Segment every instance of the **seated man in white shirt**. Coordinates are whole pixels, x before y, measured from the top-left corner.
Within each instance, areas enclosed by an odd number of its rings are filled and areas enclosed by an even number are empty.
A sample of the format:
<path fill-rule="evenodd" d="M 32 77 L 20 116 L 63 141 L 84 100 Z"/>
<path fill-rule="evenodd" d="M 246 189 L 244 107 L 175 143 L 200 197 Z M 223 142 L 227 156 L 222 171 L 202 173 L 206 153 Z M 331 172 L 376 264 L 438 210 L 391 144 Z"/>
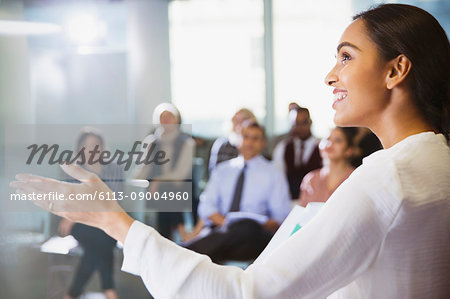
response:
<path fill-rule="evenodd" d="M 260 155 L 265 146 L 265 129 L 254 121 L 250 121 L 243 124 L 241 133 L 242 137 L 242 142 L 239 149 L 241 153 L 238 157 L 220 164 L 213 172 L 206 188 L 200 198 L 199 217 L 212 229 L 210 234 L 188 246 L 191 250 L 208 255 L 215 263 L 230 259 L 237 260 L 246 260 L 255 259 L 265 247 L 276 230 L 290 211 L 290 199 L 288 183 L 282 172 L 278 170 L 267 160 Z"/>

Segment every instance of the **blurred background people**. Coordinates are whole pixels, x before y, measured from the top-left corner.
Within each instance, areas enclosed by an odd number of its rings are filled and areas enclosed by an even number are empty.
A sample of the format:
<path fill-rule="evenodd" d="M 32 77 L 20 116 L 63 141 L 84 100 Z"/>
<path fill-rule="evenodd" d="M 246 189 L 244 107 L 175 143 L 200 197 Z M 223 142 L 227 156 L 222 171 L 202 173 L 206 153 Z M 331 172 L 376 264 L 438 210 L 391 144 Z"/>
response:
<path fill-rule="evenodd" d="M 298 110 L 301 109 L 301 106 L 295 102 L 292 102 L 288 104 L 288 111 L 289 113 L 294 110 Z"/>
<path fill-rule="evenodd" d="M 195 148 L 195 142 L 191 137 L 180 130 L 181 118 L 180 112 L 173 104 L 167 103 L 162 103 L 155 108 L 153 115 L 153 123 L 158 126 L 155 131 L 142 141 L 148 145 L 145 150 L 146 154 L 154 144 L 154 152 L 163 151 L 169 162 L 158 166 L 151 164 L 146 165 L 144 164 L 137 166 L 133 174 L 133 178 L 140 179 L 149 180 L 150 183 L 148 191 L 153 192 L 158 192 L 162 194 L 165 192 L 183 192 L 182 185 L 183 181 L 192 178 L 192 161 Z M 173 234 L 176 229 L 183 240 L 187 234 L 185 229 L 183 212 L 159 212 L 158 215 L 157 225 L 159 233 L 170 240 L 175 236 Z"/>
<path fill-rule="evenodd" d="M 268 139 L 267 145 L 264 151 L 264 156 L 270 160 L 274 159 L 273 158 L 273 153 L 276 146 L 277 145 L 283 140 L 289 137 L 290 133 L 291 132 L 287 132 L 287 133 L 279 135 L 274 136 Z M 301 108 L 301 106 L 295 102 L 290 102 L 288 105 L 288 118 L 292 110 L 297 110 Z"/>
<path fill-rule="evenodd" d="M 59 233 L 63 236 L 71 234 L 79 243 L 83 247 L 83 252 L 71 285 L 65 299 L 78 298 L 83 292 L 84 288 L 94 272 L 98 271 L 100 275 L 101 285 L 104 294 L 107 299 L 113 299 L 118 298 L 115 288 L 113 276 L 113 265 L 114 251 L 116 241 L 101 230 L 93 227 L 78 223 L 72 222 L 66 219 L 62 219 L 58 227 Z M 115 162 L 109 163 L 103 165 L 97 161 L 96 163 L 87 163 L 80 166 L 97 174 L 109 187 L 114 192 L 119 192 L 123 191 L 123 174 L 122 170 Z M 98 131 L 93 128 L 85 128 L 80 134 L 77 140 L 76 149 L 77 153 L 84 147 L 86 153 L 96 150 L 97 152 L 94 157 L 93 161 L 98 160 L 101 151 L 105 149 L 105 145 L 103 137 Z M 71 177 L 68 181 L 75 181 Z"/>
<path fill-rule="evenodd" d="M 239 136 L 242 123 L 247 120 L 256 120 L 256 118 L 252 111 L 246 108 L 242 108 L 235 113 L 231 120 L 232 124 L 232 130 L 227 137 L 221 137 L 216 140 L 213 144 L 210 155 L 209 164 L 209 170 L 210 174 L 216 166 L 220 163 L 231 159 L 237 157 L 239 153 L 238 148 Z"/>
<path fill-rule="evenodd" d="M 202 194 L 199 209 L 199 215 L 211 231 L 207 236 L 196 241 L 189 245 L 189 249 L 208 255 L 215 263 L 230 259 L 235 260 L 244 260 L 255 259 L 265 247 L 276 230 L 290 211 L 290 199 L 287 181 L 284 175 L 260 154 L 265 145 L 265 129 L 253 120 L 248 120 L 241 125 L 242 142 L 239 148 L 240 156 L 219 164 L 212 174 L 205 190 Z"/>
<path fill-rule="evenodd" d="M 289 136 L 278 143 L 273 154 L 273 162 L 275 166 L 286 174 L 292 198 L 298 198 L 299 194 L 299 186 L 304 176 L 311 171 L 322 167 L 322 160 L 318 146 L 319 140 L 312 135 L 311 130 L 312 121 L 308 109 L 303 107 L 297 107 L 290 111 L 289 118 L 291 125 L 291 130 Z"/>
<path fill-rule="evenodd" d="M 357 132 L 357 128 L 349 127 L 336 127 L 330 132 L 329 136 L 320 143 L 320 148 L 324 166 L 320 169 L 313 170 L 304 177 L 300 186 L 301 191 L 298 204 L 304 207 L 310 202 L 326 202 L 339 185 L 348 178 L 355 168 L 349 163 L 354 153 L 353 141 Z"/>
<path fill-rule="evenodd" d="M 355 147 L 355 151 L 352 158 L 351 163 L 355 168 L 361 165 L 364 158 L 377 151 L 383 148 L 381 143 L 377 136 L 369 129 L 363 127 L 359 127 L 354 141 Z"/>

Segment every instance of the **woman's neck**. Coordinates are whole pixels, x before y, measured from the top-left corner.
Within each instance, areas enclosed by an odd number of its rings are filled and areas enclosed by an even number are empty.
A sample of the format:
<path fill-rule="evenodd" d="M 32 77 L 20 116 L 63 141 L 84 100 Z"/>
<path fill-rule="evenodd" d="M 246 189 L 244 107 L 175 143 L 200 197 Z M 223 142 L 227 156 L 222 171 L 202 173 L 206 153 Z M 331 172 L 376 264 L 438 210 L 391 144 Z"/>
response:
<path fill-rule="evenodd" d="M 379 128 L 373 129 L 374 132 L 380 140 L 384 148 L 386 149 L 391 147 L 397 143 L 410 136 L 421 133 L 431 131 L 435 132 L 433 127 L 425 123 L 419 123 L 414 120 L 409 120 L 411 121 L 403 123 L 399 123 L 396 125 L 388 126 L 384 126 L 384 128 Z"/>
<path fill-rule="evenodd" d="M 436 131 L 424 118 L 420 112 L 416 107 L 408 93 L 400 90 L 397 93 L 396 97 L 392 96 L 391 104 L 386 109 L 379 119 L 368 127 L 375 133 L 380 140 L 384 148 L 389 148 L 409 136 L 428 131 Z"/>

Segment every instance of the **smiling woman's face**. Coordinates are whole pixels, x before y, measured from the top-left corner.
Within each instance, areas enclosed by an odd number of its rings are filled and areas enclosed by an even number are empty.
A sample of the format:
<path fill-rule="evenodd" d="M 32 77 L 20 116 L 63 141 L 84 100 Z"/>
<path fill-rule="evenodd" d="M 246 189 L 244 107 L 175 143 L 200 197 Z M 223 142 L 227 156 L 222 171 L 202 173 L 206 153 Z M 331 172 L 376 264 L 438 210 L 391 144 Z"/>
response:
<path fill-rule="evenodd" d="M 336 64 L 325 79 L 327 84 L 334 87 L 333 94 L 333 107 L 336 111 L 334 119 L 337 126 L 366 126 L 370 127 L 373 123 L 382 120 L 382 113 L 388 104 L 389 94 L 386 85 L 386 80 L 389 75 L 389 71 L 387 68 L 387 63 L 380 58 L 375 43 L 369 38 L 362 20 L 356 20 L 346 29 L 341 38 L 338 46 L 337 59 Z"/>

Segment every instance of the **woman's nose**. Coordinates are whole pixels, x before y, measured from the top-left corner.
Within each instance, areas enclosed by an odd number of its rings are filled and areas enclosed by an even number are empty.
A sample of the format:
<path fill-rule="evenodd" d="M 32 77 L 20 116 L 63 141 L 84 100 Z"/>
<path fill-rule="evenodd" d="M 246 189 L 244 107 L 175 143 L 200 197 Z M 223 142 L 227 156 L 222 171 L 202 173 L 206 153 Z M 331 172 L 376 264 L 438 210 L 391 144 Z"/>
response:
<path fill-rule="evenodd" d="M 336 74 L 336 66 L 332 68 L 325 78 L 325 84 L 331 86 L 338 81 L 338 78 Z"/>

